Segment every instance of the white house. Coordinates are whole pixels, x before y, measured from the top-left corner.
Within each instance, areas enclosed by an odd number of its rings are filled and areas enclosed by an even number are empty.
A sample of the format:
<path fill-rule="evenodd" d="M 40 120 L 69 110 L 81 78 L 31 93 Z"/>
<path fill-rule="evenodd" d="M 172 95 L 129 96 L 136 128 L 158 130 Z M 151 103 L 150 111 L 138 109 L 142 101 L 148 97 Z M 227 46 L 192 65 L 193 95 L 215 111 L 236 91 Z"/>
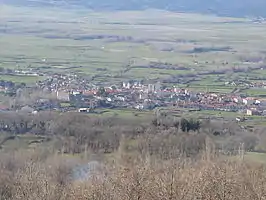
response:
<path fill-rule="evenodd" d="M 248 108 L 246 113 L 248 116 L 252 116 L 253 115 L 253 111 L 249 109 Z"/>
<path fill-rule="evenodd" d="M 236 98 L 233 98 L 233 102 L 238 103 L 239 103 L 239 102 L 238 98 L 234 97 Z"/>
<path fill-rule="evenodd" d="M 248 105 L 252 105 L 255 101 L 252 99 L 246 98 L 242 100 L 243 104 Z"/>
<path fill-rule="evenodd" d="M 261 101 L 260 100 L 255 100 L 255 103 L 253 103 L 257 105 L 261 104 Z"/>
<path fill-rule="evenodd" d="M 58 100 L 67 101 L 69 101 L 69 93 L 65 91 L 57 91 L 56 94 Z"/>
<path fill-rule="evenodd" d="M 88 108 L 81 108 L 77 111 L 82 112 L 90 112 L 90 109 Z"/>
<path fill-rule="evenodd" d="M 138 104 L 140 105 L 136 105 L 135 108 L 139 110 L 143 110 L 144 109 L 144 105 L 142 104 Z"/>

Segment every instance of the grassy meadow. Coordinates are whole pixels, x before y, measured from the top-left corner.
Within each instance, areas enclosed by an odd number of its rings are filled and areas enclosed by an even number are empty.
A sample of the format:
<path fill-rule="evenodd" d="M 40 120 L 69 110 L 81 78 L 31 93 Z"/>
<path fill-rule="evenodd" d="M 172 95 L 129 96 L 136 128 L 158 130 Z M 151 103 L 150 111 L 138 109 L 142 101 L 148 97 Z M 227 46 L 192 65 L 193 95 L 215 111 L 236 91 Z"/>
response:
<path fill-rule="evenodd" d="M 98 12 L 87 10 L 71 10 L 31 8 L 0 6 L 0 67 L 17 69 L 29 67 L 43 69 L 41 68 L 49 66 L 51 71 L 64 72 L 68 71 L 80 73 L 86 76 L 92 77 L 99 74 L 102 76 L 93 80 L 97 81 L 107 80 L 102 77 L 109 77 L 108 81 L 117 82 L 128 79 L 166 79 L 176 76 L 206 72 L 214 70 L 229 69 L 233 67 L 252 67 L 261 65 L 265 60 L 266 35 L 264 34 L 266 30 L 265 25 L 252 23 L 248 19 L 234 18 L 226 18 L 194 14 L 174 13 L 156 10 L 136 11 Z M 166 63 L 173 66 L 186 67 L 188 70 L 147 68 L 151 62 Z M 223 84 L 225 80 L 233 78 L 226 73 L 221 75 L 213 90 L 227 92 L 232 88 L 224 88 Z M 205 90 L 206 82 L 212 85 L 217 76 L 210 78 L 200 74 L 200 80 L 194 85 L 202 85 Z M 258 73 L 253 71 L 248 75 L 256 77 Z M 243 73 L 238 76 L 244 77 Z M 9 77 L 0 77 L 4 79 Z M 128 66 L 132 67 L 127 70 Z"/>

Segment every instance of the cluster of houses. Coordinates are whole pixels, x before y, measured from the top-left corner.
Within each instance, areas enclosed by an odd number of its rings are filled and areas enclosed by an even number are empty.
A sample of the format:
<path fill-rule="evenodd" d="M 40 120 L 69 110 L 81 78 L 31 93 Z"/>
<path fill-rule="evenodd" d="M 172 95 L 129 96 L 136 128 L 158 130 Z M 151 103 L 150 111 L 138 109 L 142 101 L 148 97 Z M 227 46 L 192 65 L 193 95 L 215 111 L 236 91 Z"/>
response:
<path fill-rule="evenodd" d="M 90 83 L 90 81 L 73 74 L 55 74 L 50 75 L 47 79 L 36 83 L 36 87 L 41 90 L 53 94 L 54 99 L 38 99 L 33 105 L 29 105 L 34 111 L 39 110 L 54 109 L 64 111 L 75 110 L 81 112 L 91 112 L 96 108 L 131 108 L 140 110 L 151 109 L 158 107 L 177 106 L 175 107 L 204 110 L 214 110 L 240 112 L 246 113 L 246 115 L 262 115 L 266 114 L 266 99 L 251 98 L 238 96 L 234 94 L 220 94 L 205 92 L 197 92 L 175 87 L 167 87 L 159 82 L 148 83 L 144 83 L 141 81 L 132 81 L 122 82 L 121 84 L 104 86 L 97 86 Z M 12 82 L 0 81 L 0 91 L 9 87 L 11 88 L 15 86 Z M 27 106 L 26 110 L 30 110 Z"/>
<path fill-rule="evenodd" d="M 77 89 L 69 88 L 68 87 L 59 89 L 55 90 L 57 99 L 62 102 L 69 103 L 70 107 L 79 109 L 82 112 L 90 112 L 95 108 L 134 108 L 139 110 L 148 109 L 153 109 L 156 107 L 160 107 L 175 106 L 183 108 L 191 108 L 205 110 L 218 110 L 223 111 L 244 112 L 248 115 L 257 115 L 266 113 L 266 99 L 251 98 L 238 96 L 234 94 L 219 94 L 206 92 L 204 93 L 197 92 L 175 87 L 165 87 L 159 82 L 151 84 L 144 84 L 138 81 L 134 82 L 124 82 L 119 85 L 115 85 L 104 87 L 91 86 L 81 87 Z"/>
<path fill-rule="evenodd" d="M 96 86 L 93 85 L 89 83 L 90 82 L 82 78 L 75 74 L 60 74 L 54 73 L 56 74 L 49 75 L 46 79 L 42 81 L 38 81 L 36 84 L 40 89 L 51 92 L 64 91 L 71 91 L 77 90 L 75 91 L 85 90 Z"/>

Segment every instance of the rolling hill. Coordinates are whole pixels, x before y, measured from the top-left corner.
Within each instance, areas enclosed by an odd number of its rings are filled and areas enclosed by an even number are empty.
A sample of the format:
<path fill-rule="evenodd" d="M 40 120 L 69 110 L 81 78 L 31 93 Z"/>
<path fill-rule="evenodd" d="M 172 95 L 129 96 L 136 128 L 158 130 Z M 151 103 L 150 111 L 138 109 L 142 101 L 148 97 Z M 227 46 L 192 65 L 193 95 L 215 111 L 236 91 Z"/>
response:
<path fill-rule="evenodd" d="M 96 10 L 137 10 L 146 9 L 150 8 L 182 12 L 191 12 L 208 13 L 220 15 L 225 16 L 242 17 L 246 16 L 261 17 L 266 17 L 266 11 L 265 13 L 266 4 L 266 0 L 163 0 L 126 0 L 128 1 L 122 0 L 0 0 L 0 3 L 16 5 L 25 6 L 58 6 L 70 8 L 84 7 Z"/>

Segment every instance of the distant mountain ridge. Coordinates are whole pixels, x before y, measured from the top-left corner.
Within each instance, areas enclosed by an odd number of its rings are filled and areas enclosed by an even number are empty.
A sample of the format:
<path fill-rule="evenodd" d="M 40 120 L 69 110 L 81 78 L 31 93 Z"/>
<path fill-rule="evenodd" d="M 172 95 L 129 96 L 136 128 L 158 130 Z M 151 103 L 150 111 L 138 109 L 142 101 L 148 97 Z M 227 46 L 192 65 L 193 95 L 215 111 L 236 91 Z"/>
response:
<path fill-rule="evenodd" d="M 172 11 L 187 12 L 191 12 L 208 13 L 220 15 L 224 16 L 241 17 L 249 16 L 258 17 L 266 17 L 266 0 L 0 0 L 0 4 L 1 3 L 24 6 L 57 6 L 69 8 L 74 7 L 84 7 L 96 10 L 140 10 L 150 8 L 166 10 Z"/>

